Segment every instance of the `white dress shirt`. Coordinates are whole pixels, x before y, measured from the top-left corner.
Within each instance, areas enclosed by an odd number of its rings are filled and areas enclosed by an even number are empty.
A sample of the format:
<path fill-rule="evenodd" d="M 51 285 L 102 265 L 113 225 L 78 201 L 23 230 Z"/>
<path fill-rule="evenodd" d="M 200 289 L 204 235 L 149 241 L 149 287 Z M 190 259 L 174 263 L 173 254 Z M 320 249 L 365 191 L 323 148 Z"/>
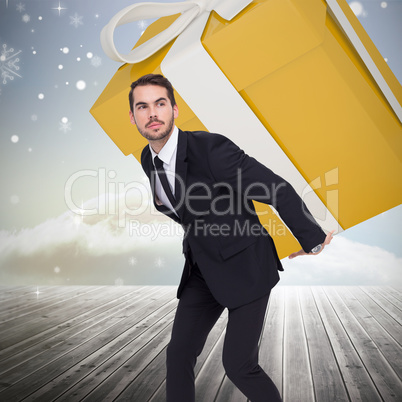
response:
<path fill-rule="evenodd" d="M 163 164 L 169 184 L 173 194 L 175 194 L 175 176 L 176 160 L 178 140 L 178 129 L 175 125 L 172 134 L 166 143 L 160 151 L 159 154 L 155 153 L 150 144 L 149 148 L 151 152 L 153 164 L 155 156 L 157 156 L 162 160 Z M 163 188 L 158 175 L 155 175 L 155 187 L 156 203 L 159 205 L 163 204 L 164 205 L 176 213 L 165 192 Z"/>

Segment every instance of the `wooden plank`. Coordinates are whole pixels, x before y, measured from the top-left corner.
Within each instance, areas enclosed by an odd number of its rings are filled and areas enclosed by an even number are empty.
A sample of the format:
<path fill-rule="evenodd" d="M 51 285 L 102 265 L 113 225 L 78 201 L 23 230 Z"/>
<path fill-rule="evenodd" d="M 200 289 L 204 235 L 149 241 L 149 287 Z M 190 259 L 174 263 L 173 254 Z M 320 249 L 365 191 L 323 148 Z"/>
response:
<path fill-rule="evenodd" d="M 85 397 L 82 401 L 112 401 L 120 395 L 127 387 L 163 350 L 167 345 L 170 339 L 171 329 L 174 314 L 174 310 L 163 321 L 151 327 L 148 332 L 135 339 L 142 344 L 140 349 L 134 348 L 134 353 L 125 354 L 128 358 L 120 369 L 115 371 L 103 382 L 94 390 Z"/>
<path fill-rule="evenodd" d="M 4 285 L 0 285 L 0 300 L 1 300 L 3 295 L 7 295 L 7 297 L 16 293 L 22 290 L 25 290 L 31 287 L 32 286 L 24 285 L 18 286 L 16 285 L 12 286 Z"/>
<path fill-rule="evenodd" d="M 88 309 L 82 313 L 70 318 L 56 326 L 43 330 L 34 335 L 26 334 L 26 337 L 19 342 L 0 350 L 0 362 L 3 369 L 4 360 L 13 358 L 25 351 L 27 357 L 35 355 L 28 350 L 31 349 L 34 353 L 34 346 L 42 343 L 42 351 L 52 346 L 59 336 L 69 337 L 71 333 L 80 332 L 80 327 L 85 328 L 102 319 L 103 315 L 109 316 L 108 311 L 126 300 L 137 296 L 141 298 L 140 292 L 146 294 L 149 292 L 155 291 L 153 287 L 149 287 L 142 289 L 136 286 L 131 288 L 132 293 L 130 292 L 119 297 L 115 297 L 109 301 L 105 300 L 93 309 Z M 22 361 L 26 360 L 23 355 L 19 356 Z M 45 344 L 46 341 L 51 342 Z"/>
<path fill-rule="evenodd" d="M 28 316 L 45 308 L 53 307 L 61 303 L 67 303 L 72 299 L 80 296 L 94 289 L 93 287 L 76 287 L 72 286 L 70 287 L 54 287 L 46 292 L 45 296 L 42 295 L 34 300 L 29 301 L 24 299 L 16 303 L 13 299 L 13 304 L 3 311 L 0 315 L 0 324 L 2 324 L 16 319 L 21 317 Z"/>
<path fill-rule="evenodd" d="M 124 390 L 116 399 L 120 402 L 129 401 L 127 402 L 136 401 L 149 401 L 155 392 L 161 385 L 163 383 L 166 376 L 165 366 L 166 356 L 166 347 L 170 338 L 169 336 L 165 347 L 129 385 Z M 160 399 L 161 402 L 167 399 Z"/>
<path fill-rule="evenodd" d="M 357 287 L 353 287 L 353 294 L 359 301 L 362 305 L 375 319 L 388 333 L 392 338 L 402 346 L 402 328 L 401 321 L 399 322 L 394 319 L 367 294 L 361 289 Z"/>
<path fill-rule="evenodd" d="M 393 318 L 398 322 L 401 322 L 401 318 L 402 314 L 401 310 L 396 306 L 393 304 L 373 287 L 361 287 L 362 290 L 367 294 L 384 310 Z"/>
<path fill-rule="evenodd" d="M 104 308 L 102 312 L 98 311 L 92 316 L 86 314 L 86 319 L 77 325 L 64 326 L 63 330 L 58 332 L 52 331 L 52 336 L 44 338 L 39 342 L 33 344 L 28 348 L 18 349 L 18 345 L 13 345 L 14 353 L 1 361 L 1 368 L 0 372 L 4 373 L 14 368 L 18 373 L 22 373 L 20 366 L 22 365 L 26 366 L 27 362 L 31 359 L 37 359 L 40 365 L 38 358 L 41 354 L 45 354 L 48 361 L 53 354 L 48 352 L 50 350 L 60 353 L 61 349 L 53 349 L 61 343 L 67 343 L 70 338 L 74 338 L 77 334 L 82 333 L 94 325 L 100 323 L 117 314 L 124 312 L 124 308 L 129 308 L 135 303 L 150 303 L 147 299 L 158 291 L 154 288 L 150 287 L 145 289 L 140 293 L 135 289 L 121 297 L 118 297 L 104 305 L 109 308 Z M 35 369 L 30 364 L 31 370 Z"/>
<path fill-rule="evenodd" d="M 42 287 L 30 286 L 13 286 L 11 287 L 7 286 L 3 286 L 0 290 L 0 294 L 1 310 L 3 309 L 3 305 L 7 302 L 12 300 L 16 301 L 18 299 L 32 299 L 32 300 L 36 299 L 38 295 L 35 293 L 38 289 L 42 289 Z M 49 289 L 52 287 L 48 286 L 43 289 Z"/>
<path fill-rule="evenodd" d="M 343 402 L 350 401 L 342 379 L 329 339 L 313 298 L 310 288 L 299 287 L 299 297 L 306 336 L 307 340 L 313 379 L 315 397 L 316 401 L 332 401 Z"/>
<path fill-rule="evenodd" d="M 378 402 L 382 401 L 373 382 L 360 358 L 339 318 L 330 302 L 324 290 L 328 288 L 313 287 L 312 292 L 319 312 L 329 339 L 351 401 Z"/>
<path fill-rule="evenodd" d="M 29 326 L 36 328 L 37 326 L 38 320 L 45 320 L 49 318 L 49 313 L 52 315 L 56 315 L 68 306 L 81 305 L 84 299 L 82 298 L 78 298 L 71 303 L 60 304 L 57 309 L 50 305 L 25 317 L 16 317 L 14 320 L 0 324 L 0 330 L 2 334 L 1 343 L 1 348 L 9 346 L 5 341 L 9 337 L 15 340 L 15 335 L 22 333 L 27 334 Z M 96 293 L 101 298 L 104 292 L 106 291 L 110 294 L 114 290 L 104 288 L 94 287 L 87 287 L 85 293 L 87 295 Z M 14 341 L 10 344 L 16 343 Z M 6 346 L 3 344 L 6 343 Z"/>
<path fill-rule="evenodd" d="M 78 287 L 50 287 L 43 299 L 32 298 L 32 287 L 0 287 L 0 300 L 7 300 L 7 309 L 3 311 L 3 318 L 13 312 L 21 316 L 9 321 L 5 334 L 21 332 L 17 341 L 0 352 L 0 401 L 39 400 L 68 400 L 161 402 L 165 400 L 165 350 L 170 338 L 171 324 L 175 310 L 174 287 L 147 287 L 143 288 L 111 287 L 74 297 Z M 276 287 L 272 293 L 260 345 L 260 364 L 283 391 L 284 402 L 358 401 L 369 402 L 402 400 L 401 366 L 402 320 L 402 289 L 386 287 L 330 287 L 318 288 Z M 245 402 L 246 398 L 225 376 L 221 360 L 222 346 L 227 317 L 222 316 L 212 331 L 196 364 L 197 402 Z M 0 332 L 0 345 L 4 343 L 4 332 Z M 27 331 L 23 330 L 24 316 L 27 323 Z M 32 305 L 24 305 L 24 300 L 32 300 Z M 62 302 L 62 296 L 73 303 Z"/>
<path fill-rule="evenodd" d="M 284 343 L 284 374 L 283 397 L 284 402 L 291 402 L 295 401 L 306 402 L 315 401 L 312 378 L 307 345 L 299 302 L 298 293 L 298 288 L 290 286 L 285 288 L 285 320 Z"/>
<path fill-rule="evenodd" d="M 169 318 L 176 307 L 176 302 L 173 291 L 165 292 L 164 294 L 164 289 L 159 289 L 160 297 L 151 304 L 147 304 L 143 310 L 139 310 L 136 314 L 136 318 L 140 316 L 144 317 L 141 321 L 137 322 L 117 337 L 106 344 L 102 344 L 99 349 L 58 376 L 54 378 L 48 383 L 37 391 L 29 396 L 26 400 L 52 400 L 60 396 L 65 400 L 79 400 L 85 396 L 109 377 L 115 371 L 120 369 L 125 370 L 123 367 L 130 356 L 146 345 L 152 335 L 150 328 L 154 327 L 153 332 L 157 328 L 166 326 L 169 322 Z"/>
<path fill-rule="evenodd" d="M 398 288 L 390 286 L 382 286 L 377 288 L 380 291 L 386 292 L 386 293 L 391 295 L 395 298 L 401 302 L 402 302 L 402 288 Z"/>
<path fill-rule="evenodd" d="M 89 309 L 96 308 L 97 304 L 100 300 L 104 301 L 108 301 L 116 297 L 117 292 L 129 292 L 128 288 L 120 287 L 107 287 L 101 289 L 95 288 L 81 297 L 73 299 L 67 304 L 60 304 L 55 307 L 50 306 L 37 312 L 32 313 L 29 317 L 21 317 L 13 320 L 13 326 L 8 323 L 0 324 L 0 331 L 2 335 L 0 342 L 0 349 L 6 348 L 24 339 L 28 336 L 33 336 L 52 327 L 62 324 L 64 321 L 83 313 Z"/>
<path fill-rule="evenodd" d="M 46 354 L 37 356 L 36 358 L 25 363 L 25 371 L 22 373 L 15 369 L 9 371 L 5 377 L 5 382 L 12 385 L 0 394 L 1 397 L 5 396 L 6 400 L 18 397 L 25 397 L 41 387 L 48 382 L 99 349 L 105 344 L 111 341 L 126 331 L 142 319 L 149 314 L 149 310 L 141 312 L 144 316 L 138 315 L 138 308 L 149 304 L 149 309 L 153 310 L 152 301 L 149 300 L 140 305 L 137 303 L 125 309 L 123 316 L 119 314 L 90 327 L 65 341 L 61 343 L 55 348 L 50 349 Z"/>
<path fill-rule="evenodd" d="M 395 340 L 390 337 L 388 332 L 378 323 L 370 312 L 365 309 L 353 293 L 353 288 L 347 288 L 342 287 L 337 288 L 337 292 L 345 304 L 365 331 L 392 368 L 397 376 L 401 379 L 402 377 L 402 348 Z M 402 397 L 402 383 L 400 386 L 401 395 Z"/>
<path fill-rule="evenodd" d="M 331 288 L 326 288 L 326 293 L 333 307 L 341 321 L 362 361 L 380 394 L 384 401 L 395 401 L 395 395 L 402 396 L 402 384 L 392 368 L 384 357 L 380 352 L 373 341 L 344 303 L 336 291 L 334 286 Z"/>
<path fill-rule="evenodd" d="M 376 286 L 372 288 L 380 294 L 391 303 L 397 307 L 401 312 L 402 315 L 402 302 L 400 299 L 400 294 L 399 297 L 396 296 L 397 292 L 393 292 L 389 290 L 392 288 L 388 288 Z"/>

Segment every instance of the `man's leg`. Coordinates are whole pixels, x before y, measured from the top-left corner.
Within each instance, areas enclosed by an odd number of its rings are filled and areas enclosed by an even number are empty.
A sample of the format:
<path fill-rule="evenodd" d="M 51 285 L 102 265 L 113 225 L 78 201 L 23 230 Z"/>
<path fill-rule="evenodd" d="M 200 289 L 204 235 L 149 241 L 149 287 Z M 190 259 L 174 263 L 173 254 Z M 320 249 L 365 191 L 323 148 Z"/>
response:
<path fill-rule="evenodd" d="M 201 352 L 210 331 L 220 316 L 224 309 L 213 297 L 208 288 L 196 264 L 192 269 L 191 275 L 186 284 L 181 295 L 176 313 L 172 331 L 172 337 L 167 349 L 167 367 L 166 390 L 167 402 L 192 402 L 195 400 L 194 369 L 197 357 Z"/>
<path fill-rule="evenodd" d="M 281 398 L 278 390 L 272 381 L 258 364 L 258 344 L 264 320 L 269 294 L 252 302 L 234 309 L 229 309 L 229 319 L 226 332 L 223 354 L 223 363 L 228 377 L 251 402 L 280 402 Z"/>

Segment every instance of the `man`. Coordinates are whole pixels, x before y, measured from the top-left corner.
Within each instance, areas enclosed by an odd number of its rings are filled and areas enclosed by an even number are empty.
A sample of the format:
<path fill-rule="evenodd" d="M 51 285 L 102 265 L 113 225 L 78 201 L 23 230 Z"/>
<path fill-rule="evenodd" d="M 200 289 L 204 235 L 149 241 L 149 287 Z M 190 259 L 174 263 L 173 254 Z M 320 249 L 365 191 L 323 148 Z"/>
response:
<path fill-rule="evenodd" d="M 289 183 L 246 154 L 227 138 L 221 135 L 204 132 L 184 132 L 175 127 L 174 120 L 179 116 L 171 83 L 164 76 L 149 74 L 132 83 L 129 96 L 131 121 L 149 142 L 142 152 L 141 164 L 150 180 L 155 207 L 182 225 L 185 232 L 183 247 L 186 261 L 178 291 L 179 302 L 172 331 L 172 337 L 167 350 L 167 368 L 166 391 L 168 402 L 190 402 L 195 400 L 194 369 L 197 357 L 201 352 L 210 331 L 225 308 L 229 311 L 223 354 L 223 364 L 229 378 L 251 402 L 281 401 L 280 395 L 275 385 L 258 364 L 258 345 L 270 292 L 279 279 L 278 270 L 283 270 L 272 239 L 260 223 L 252 203 L 252 199 L 273 205 L 304 248 L 291 256 L 320 252 L 331 241 L 332 233 L 326 236 Z"/>

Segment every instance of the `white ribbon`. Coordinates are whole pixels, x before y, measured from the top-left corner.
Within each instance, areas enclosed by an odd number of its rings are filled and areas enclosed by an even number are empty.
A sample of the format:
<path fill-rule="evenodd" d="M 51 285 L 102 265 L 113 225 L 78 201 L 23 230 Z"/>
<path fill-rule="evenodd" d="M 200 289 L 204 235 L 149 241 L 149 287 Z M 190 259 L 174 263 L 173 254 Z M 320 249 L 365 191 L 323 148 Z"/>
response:
<path fill-rule="evenodd" d="M 102 47 L 107 56 L 116 61 L 130 63 L 134 64 L 143 61 L 155 53 L 172 40 L 182 33 L 192 22 L 197 17 L 203 13 L 215 10 L 223 19 L 230 20 L 244 8 L 253 1 L 251 0 L 193 0 L 179 3 L 140 3 L 134 4 L 123 9 L 116 14 L 102 30 L 100 39 Z M 122 54 L 118 52 L 114 44 L 113 34 L 116 27 L 122 25 L 140 20 L 163 17 L 172 15 L 182 13 L 168 28 L 131 51 L 128 55 Z"/>
<path fill-rule="evenodd" d="M 379 87 L 400 121 L 402 124 L 402 107 L 389 86 L 379 69 L 351 24 L 336 0 L 326 0 L 328 6 L 331 10 L 340 25 L 353 45 Z"/>

